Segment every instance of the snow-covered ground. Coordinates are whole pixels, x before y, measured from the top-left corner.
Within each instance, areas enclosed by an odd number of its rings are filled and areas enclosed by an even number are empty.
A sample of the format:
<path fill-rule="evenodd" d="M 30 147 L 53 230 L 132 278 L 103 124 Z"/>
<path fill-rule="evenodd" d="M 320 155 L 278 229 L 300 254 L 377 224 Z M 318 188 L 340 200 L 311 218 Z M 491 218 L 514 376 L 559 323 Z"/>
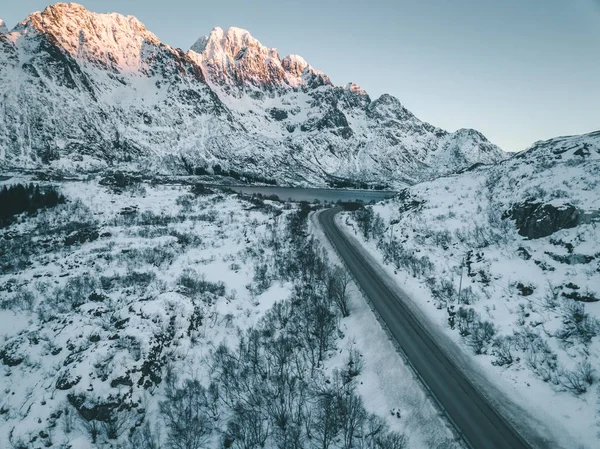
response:
<path fill-rule="evenodd" d="M 69 409 L 67 395 L 89 392 L 102 399 L 120 395 L 132 385 L 144 385 L 131 391 L 128 401 L 144 403 L 157 386 L 153 376 L 162 377 L 161 358 L 155 368 L 150 366 L 151 355 L 161 344 L 166 352 L 164 360 L 183 365 L 193 372 L 206 373 L 200 360 L 221 342 L 235 343 L 238 331 L 254 324 L 274 302 L 290 295 L 290 284 L 274 285 L 260 294 L 254 294 L 248 289 L 254 273 L 253 260 L 244 253 L 255 246 L 271 216 L 230 195 L 211 195 L 199 197 L 189 194 L 189 186 L 135 186 L 119 194 L 94 182 L 72 182 L 59 185 L 69 202 L 8 228 L 13 240 L 33 248 L 25 268 L 5 271 L 0 278 L 2 303 L 0 344 L 6 362 L 0 366 L 2 391 L 0 429 L 0 447 L 8 447 L 7 438 L 15 427 L 14 439 L 28 440 L 42 431 L 51 435 L 43 441 L 68 442 L 75 447 L 90 447 L 86 438 L 65 434 L 63 426 L 56 424 L 61 411 Z M 76 230 L 66 235 L 82 235 L 81 240 L 69 246 L 58 230 L 71 225 Z M 192 291 L 182 277 L 209 282 L 204 292 Z M 13 306 L 16 297 L 32 298 L 29 307 L 22 301 Z M 95 236 L 85 238 L 87 229 L 95 229 Z M 10 352 L 13 363 L 7 363 L 6 355 Z M 160 339 L 170 332 L 169 342 Z M 199 318 L 195 329 L 191 329 L 195 318 Z M 14 178 L 4 183 L 10 184 L 19 180 Z"/>
<path fill-rule="evenodd" d="M 389 423 L 396 429 L 411 435 L 410 447 L 421 448 L 459 448 L 463 445 L 454 433 L 451 424 L 447 422 L 431 397 L 427 396 L 422 386 L 378 321 L 359 289 L 352 282 L 350 292 L 351 315 L 342 321 L 341 326 L 344 336 L 339 345 L 341 348 L 358 349 L 363 356 L 365 365 L 364 371 L 359 377 L 360 383 L 358 390 L 364 398 L 366 408 L 375 414 L 385 409 L 398 419 Z M 327 250 L 329 260 L 340 266 L 344 265 L 314 218 L 311 222 L 311 230 Z M 341 357 L 337 357 L 330 362 L 342 365 Z"/>
<path fill-rule="evenodd" d="M 80 449 L 149 444 L 151 438 L 168 448 L 170 433 L 164 404 L 175 397 L 169 390 L 174 372 L 180 382 L 197 380 L 206 387 L 226 381 L 214 377 L 219 370 L 215 355 L 234 354 L 254 329 L 267 336 L 271 321 L 301 293 L 301 280 L 286 280 L 276 274 L 281 256 L 284 229 L 296 207 L 281 203 L 240 198 L 233 194 L 195 190 L 190 185 L 166 185 L 125 181 L 119 185 L 107 177 L 108 185 L 100 180 L 51 182 L 35 181 L 41 185 L 54 184 L 66 197 L 68 203 L 19 218 L 17 222 L 2 230 L 0 288 L 0 440 L 0 447 L 32 448 L 46 446 Z M 371 427 L 383 422 L 395 434 L 382 431 L 383 447 L 400 448 L 403 441 L 416 448 L 458 448 L 452 433 L 403 363 L 355 288 L 350 290 L 350 317 L 337 316 L 324 362 L 317 364 L 313 376 L 315 383 L 348 370 L 349 356 L 358 357 L 361 366 L 342 387 L 361 396 Z M 231 427 L 236 414 L 220 406 L 205 447 L 219 447 L 236 429 Z M 4 185 L 32 181 L 28 176 L 15 176 L 0 183 Z M 344 446 L 341 429 L 330 447 Z M 275 447 L 276 431 L 272 428 L 266 447 Z"/>
<path fill-rule="evenodd" d="M 537 419 L 560 446 L 598 448 L 600 349 L 600 235 L 598 228 L 600 204 L 600 133 L 588 135 L 554 139 L 537 143 L 532 148 L 492 168 L 475 170 L 421 184 L 405 190 L 396 198 L 367 208 L 371 212 L 346 213 L 340 219 L 346 230 L 357 237 L 429 319 L 462 348 L 477 371 L 486 373 L 487 379 Z"/>

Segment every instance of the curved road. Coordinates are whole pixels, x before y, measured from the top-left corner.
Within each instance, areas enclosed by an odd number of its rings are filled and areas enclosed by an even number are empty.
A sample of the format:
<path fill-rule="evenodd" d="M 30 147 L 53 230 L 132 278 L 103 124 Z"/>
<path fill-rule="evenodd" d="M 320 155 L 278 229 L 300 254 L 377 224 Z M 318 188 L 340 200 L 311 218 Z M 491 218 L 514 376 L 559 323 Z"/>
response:
<path fill-rule="evenodd" d="M 425 330 L 404 304 L 401 296 L 387 286 L 375 269 L 369 265 L 360 252 L 335 224 L 334 217 L 342 208 L 333 208 L 321 212 L 318 216 L 320 225 L 353 276 L 358 285 L 376 310 L 424 383 L 437 400 L 468 447 L 476 449 L 531 449 L 522 438 L 463 375 Z"/>

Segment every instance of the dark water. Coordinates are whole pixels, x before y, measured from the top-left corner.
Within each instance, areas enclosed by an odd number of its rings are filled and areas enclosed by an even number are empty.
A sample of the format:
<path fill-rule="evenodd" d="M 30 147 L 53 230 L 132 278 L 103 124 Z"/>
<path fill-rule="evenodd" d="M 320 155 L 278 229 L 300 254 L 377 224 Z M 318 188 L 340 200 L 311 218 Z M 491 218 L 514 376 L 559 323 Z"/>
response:
<path fill-rule="evenodd" d="M 378 201 L 395 196 L 397 192 L 391 191 L 363 190 L 337 189 L 301 188 L 289 187 L 263 186 L 227 186 L 237 192 L 247 194 L 261 194 L 266 196 L 275 195 L 282 200 L 301 201 L 316 202 L 314 201 L 325 202 L 350 201 L 360 201 L 367 203 L 374 201 Z"/>

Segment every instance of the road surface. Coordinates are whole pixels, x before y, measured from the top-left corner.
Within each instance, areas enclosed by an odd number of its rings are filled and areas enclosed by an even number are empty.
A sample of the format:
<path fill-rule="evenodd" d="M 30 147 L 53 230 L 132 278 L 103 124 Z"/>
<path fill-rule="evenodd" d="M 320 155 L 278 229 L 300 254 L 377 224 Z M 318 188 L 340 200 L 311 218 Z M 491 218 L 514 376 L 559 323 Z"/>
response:
<path fill-rule="evenodd" d="M 382 279 L 380 275 L 366 260 L 353 244 L 338 228 L 334 221 L 335 216 L 342 208 L 332 208 L 319 213 L 318 220 L 323 230 L 345 263 L 357 283 L 380 316 L 424 383 L 437 400 L 466 444 L 475 449 L 530 449 L 530 447 L 516 431 L 488 402 L 458 369 L 404 304 L 401 294 L 388 286 Z"/>

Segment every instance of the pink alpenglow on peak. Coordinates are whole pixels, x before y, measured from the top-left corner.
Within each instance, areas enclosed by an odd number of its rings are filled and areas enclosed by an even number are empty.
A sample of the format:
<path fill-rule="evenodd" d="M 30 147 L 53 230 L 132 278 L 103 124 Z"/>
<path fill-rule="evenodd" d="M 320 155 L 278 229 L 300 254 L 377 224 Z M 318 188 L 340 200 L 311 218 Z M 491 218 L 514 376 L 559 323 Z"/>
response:
<path fill-rule="evenodd" d="M 248 31 L 237 27 L 232 27 L 225 31 L 219 27 L 214 27 L 209 36 L 203 36 L 190 48 L 197 53 L 204 53 L 207 58 L 219 58 L 223 56 L 234 58 L 238 55 L 241 50 L 248 47 L 255 47 L 262 53 L 268 53 L 269 49 L 261 45 L 259 41 L 252 37 Z"/>
<path fill-rule="evenodd" d="M 136 18 L 115 13 L 105 14 L 92 13 L 81 5 L 74 3 L 58 3 L 47 7 L 43 11 L 30 14 L 15 30 L 24 33 L 39 33 L 47 35 L 54 43 L 59 45 L 72 56 L 81 59 L 121 72 L 137 72 L 144 66 L 144 59 L 149 57 L 148 52 L 150 47 L 167 47 Z"/>
<path fill-rule="evenodd" d="M 329 78 L 321 72 L 314 69 L 301 57 L 297 55 L 290 55 L 281 59 L 277 49 L 264 46 L 246 30 L 234 26 L 225 31 L 219 27 L 215 27 L 208 36 L 201 37 L 190 49 L 189 56 L 203 67 L 208 78 L 212 83 L 220 85 L 252 86 L 260 88 L 285 87 L 298 87 L 308 85 L 331 85 Z"/>
<path fill-rule="evenodd" d="M 293 54 L 285 57 L 282 61 L 282 65 L 285 71 L 294 76 L 300 77 L 309 66 L 307 62 L 302 57 L 298 55 Z"/>
<path fill-rule="evenodd" d="M 352 82 L 350 82 L 345 85 L 345 89 L 356 95 L 364 96 L 368 95 L 366 91 L 356 84 Z"/>

